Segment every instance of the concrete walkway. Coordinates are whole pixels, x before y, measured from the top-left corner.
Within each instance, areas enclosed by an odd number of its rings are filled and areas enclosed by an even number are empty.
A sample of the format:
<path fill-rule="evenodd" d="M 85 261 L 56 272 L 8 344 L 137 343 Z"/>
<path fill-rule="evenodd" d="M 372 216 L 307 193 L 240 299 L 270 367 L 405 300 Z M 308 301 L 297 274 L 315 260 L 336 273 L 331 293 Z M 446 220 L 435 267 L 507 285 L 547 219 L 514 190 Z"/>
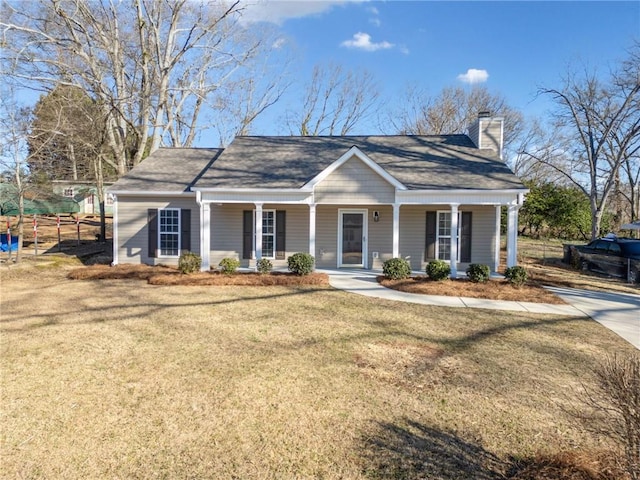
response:
<path fill-rule="evenodd" d="M 553 287 L 546 287 L 551 291 L 576 308 L 599 323 L 608 328 L 626 340 L 640 350 L 640 295 L 583 290 Z"/>
<path fill-rule="evenodd" d="M 616 333 L 640 350 L 640 295 L 597 292 L 564 288 L 549 287 L 549 289 L 568 303 L 568 305 L 559 305 L 538 303 L 479 299 L 464 297 L 440 296 L 407 293 L 385 288 L 376 281 L 376 276 L 382 272 L 358 270 L 317 270 L 329 274 L 331 287 L 370 297 L 428 305 L 452 307 L 482 308 L 499 310 L 590 317 Z"/>

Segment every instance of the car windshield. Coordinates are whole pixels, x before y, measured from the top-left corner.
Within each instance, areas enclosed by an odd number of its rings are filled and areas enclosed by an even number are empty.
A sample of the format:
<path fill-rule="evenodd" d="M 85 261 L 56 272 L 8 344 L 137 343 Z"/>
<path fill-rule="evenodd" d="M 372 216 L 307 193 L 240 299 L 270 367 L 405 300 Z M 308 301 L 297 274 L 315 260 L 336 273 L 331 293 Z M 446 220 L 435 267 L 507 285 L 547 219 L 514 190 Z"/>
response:
<path fill-rule="evenodd" d="M 640 241 L 636 242 L 631 242 L 623 244 L 623 248 L 626 254 L 636 255 L 640 255 Z"/>

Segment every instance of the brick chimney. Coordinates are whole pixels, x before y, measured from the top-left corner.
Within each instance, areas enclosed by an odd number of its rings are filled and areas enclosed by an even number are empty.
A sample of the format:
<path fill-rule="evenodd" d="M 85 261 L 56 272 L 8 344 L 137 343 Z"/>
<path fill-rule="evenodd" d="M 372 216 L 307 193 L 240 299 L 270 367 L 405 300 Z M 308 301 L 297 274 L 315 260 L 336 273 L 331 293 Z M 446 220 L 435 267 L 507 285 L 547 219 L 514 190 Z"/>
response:
<path fill-rule="evenodd" d="M 493 117 L 490 111 L 479 111 L 477 120 L 470 125 L 468 135 L 477 148 L 482 149 L 488 149 L 494 151 L 502 161 L 503 158 L 503 117 Z"/>

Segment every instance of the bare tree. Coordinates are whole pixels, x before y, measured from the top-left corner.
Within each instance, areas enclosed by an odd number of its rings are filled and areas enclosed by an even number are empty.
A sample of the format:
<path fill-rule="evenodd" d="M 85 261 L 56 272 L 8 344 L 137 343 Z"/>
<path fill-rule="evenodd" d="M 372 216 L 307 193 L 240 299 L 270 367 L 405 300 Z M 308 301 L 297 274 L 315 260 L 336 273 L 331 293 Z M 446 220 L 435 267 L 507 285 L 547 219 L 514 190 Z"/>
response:
<path fill-rule="evenodd" d="M 104 136 L 111 153 L 102 158 L 121 175 L 162 144 L 190 146 L 194 140 L 200 115 L 205 105 L 216 105 L 218 91 L 243 67 L 249 68 L 252 60 L 259 59 L 263 48 L 271 47 L 238 22 L 241 11 L 239 1 L 215 2 L 176 0 L 163 1 L 145 0 L 90 2 L 86 0 L 40 0 L 36 2 L 14 4 L 10 2 L 3 3 L 0 25 L 3 29 L 3 45 L 7 46 L 4 54 L 15 66 L 13 76 L 33 88 L 50 89 L 61 83 L 82 88 L 101 106 L 105 120 Z"/>
<path fill-rule="evenodd" d="M 346 135 L 364 121 L 370 118 L 375 113 L 375 109 L 379 104 L 380 94 L 372 74 L 366 71 L 346 71 L 342 66 L 335 64 L 324 66 L 318 65 L 314 67 L 311 79 L 306 88 L 300 109 L 287 113 L 287 125 L 291 133 L 306 136 L 333 135 Z"/>
<path fill-rule="evenodd" d="M 466 89 L 459 87 L 448 87 L 444 89 L 436 96 L 431 96 L 424 90 L 414 85 L 408 87 L 402 99 L 398 102 L 396 111 L 390 113 L 389 123 L 398 134 L 420 135 L 468 134 L 468 128 L 475 120 L 480 111 L 489 111 L 494 115 L 504 117 L 504 149 L 509 150 L 524 129 L 523 118 L 520 112 L 509 106 L 504 97 L 498 94 L 493 94 L 484 87 L 475 87 L 471 89 Z"/>
<path fill-rule="evenodd" d="M 10 195 L 16 195 L 17 210 L 18 248 L 14 262 L 21 262 L 24 236 L 25 202 L 26 195 L 33 193 L 29 174 L 28 165 L 32 155 L 38 155 L 40 151 L 46 149 L 56 136 L 50 135 L 40 143 L 37 149 L 29 149 L 30 129 L 32 118 L 32 112 L 30 108 L 20 105 L 16 100 L 14 85 L 6 84 L 0 93 L 0 163 L 8 175 L 10 183 L 13 187 Z"/>
<path fill-rule="evenodd" d="M 600 230 L 600 224 L 619 175 L 620 168 L 628 157 L 637 154 L 640 131 L 640 83 L 637 76 L 630 82 L 617 82 L 615 74 L 612 80 L 604 82 L 593 72 L 586 71 L 581 77 L 571 70 L 566 76 L 562 88 L 558 89 L 549 88 L 541 90 L 542 94 L 552 97 L 556 104 L 553 127 L 556 140 L 554 151 L 536 149 L 524 152 L 530 157 L 552 169 L 582 190 L 590 199 L 592 223 L 591 237 L 596 239 Z"/>
<path fill-rule="evenodd" d="M 272 45 L 272 51 L 264 55 L 260 63 L 255 63 L 251 71 L 224 86 L 218 105 L 213 106 L 219 111 L 220 119 L 217 126 L 221 146 L 227 146 L 235 136 L 251 135 L 253 128 L 253 124 L 257 117 L 280 100 L 292 83 L 290 76 L 290 68 L 293 60 L 288 51 L 282 49 L 286 42 L 277 38 Z M 262 31 L 258 34 L 263 38 L 269 38 L 269 33 Z"/>

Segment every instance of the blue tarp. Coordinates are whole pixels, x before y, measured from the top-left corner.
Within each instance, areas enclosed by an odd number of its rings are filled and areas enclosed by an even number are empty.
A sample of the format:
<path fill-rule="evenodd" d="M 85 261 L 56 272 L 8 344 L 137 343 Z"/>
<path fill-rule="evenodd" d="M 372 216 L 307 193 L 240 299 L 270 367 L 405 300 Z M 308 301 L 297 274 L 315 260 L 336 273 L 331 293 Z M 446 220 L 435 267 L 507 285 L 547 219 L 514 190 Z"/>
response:
<path fill-rule="evenodd" d="M 9 247 L 6 234 L 0 234 L 0 251 L 5 252 L 9 251 Z M 11 240 L 11 251 L 16 252 L 17 252 L 18 248 L 18 237 L 12 235 Z"/>

